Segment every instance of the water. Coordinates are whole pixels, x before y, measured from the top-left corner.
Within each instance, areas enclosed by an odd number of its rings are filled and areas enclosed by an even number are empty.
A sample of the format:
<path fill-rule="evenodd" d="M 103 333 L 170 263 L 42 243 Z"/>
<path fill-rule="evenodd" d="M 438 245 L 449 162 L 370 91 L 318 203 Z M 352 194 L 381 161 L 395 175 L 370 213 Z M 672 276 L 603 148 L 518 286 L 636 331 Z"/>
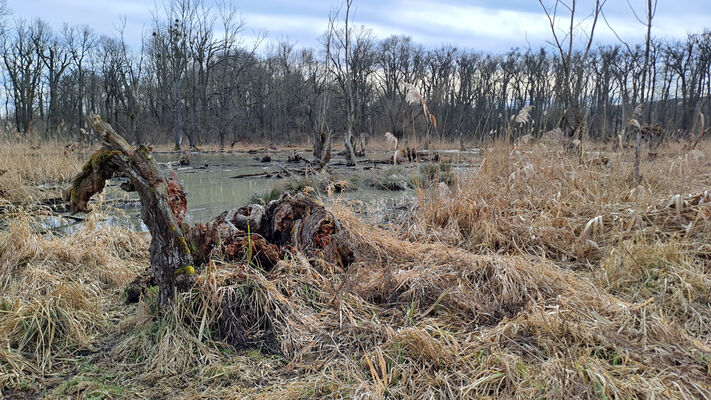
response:
<path fill-rule="evenodd" d="M 263 163 L 258 160 L 264 154 L 230 153 L 190 153 L 191 164 L 187 166 L 177 166 L 178 154 L 153 154 L 165 175 L 173 168 L 184 186 L 187 197 L 188 211 L 185 221 L 189 224 L 208 221 L 229 209 L 250 203 L 255 194 L 268 191 L 278 184 L 284 184 L 287 179 L 283 177 L 256 177 L 234 178 L 239 175 L 260 174 L 286 175 L 283 168 L 293 171 L 305 168 L 305 163 L 286 163 L 289 152 L 271 152 L 272 162 Z M 368 184 L 374 175 L 383 176 L 394 172 L 406 179 L 415 177 L 419 172 L 418 166 L 412 165 L 408 167 L 377 164 L 361 161 L 357 168 L 348 168 L 343 165 L 345 160 L 337 155 L 329 165 L 332 180 L 356 182 L 357 190 L 329 195 L 322 190 L 317 194 L 326 203 L 334 201 L 355 202 L 363 209 L 376 209 L 414 199 L 415 190 L 391 191 L 375 188 Z M 97 208 L 101 213 L 99 224 L 120 225 L 139 231 L 147 230 L 140 218 L 140 206 L 137 194 L 123 192 L 118 187 L 119 181 L 114 181 L 108 185 L 103 197 L 105 205 L 98 204 Z M 77 229 L 81 221 L 59 226 L 54 220 L 50 229 L 64 231 Z M 367 153 L 367 160 L 388 160 L 391 154 L 383 152 Z M 467 157 L 458 164 L 463 166 L 454 170 L 467 169 L 471 164 L 471 157 Z M 297 175 L 292 179 L 302 179 Z"/>

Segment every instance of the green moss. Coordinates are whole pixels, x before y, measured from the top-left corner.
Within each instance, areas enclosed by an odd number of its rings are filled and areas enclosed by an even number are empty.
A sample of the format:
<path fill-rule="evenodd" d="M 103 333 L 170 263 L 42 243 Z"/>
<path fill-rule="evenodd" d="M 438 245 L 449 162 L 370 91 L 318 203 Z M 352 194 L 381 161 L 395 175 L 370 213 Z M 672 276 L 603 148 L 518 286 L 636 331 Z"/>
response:
<path fill-rule="evenodd" d="M 177 239 L 183 247 L 184 251 L 185 251 L 189 254 L 191 254 L 190 248 L 189 247 L 184 237 L 180 236 Z"/>
<path fill-rule="evenodd" d="M 97 376 L 76 376 L 64 381 L 52 391 L 52 397 L 75 397 L 77 393 L 81 393 L 81 398 L 92 399 L 99 399 L 123 397 L 125 390 L 123 387 L 115 385 L 111 383 L 116 376 L 109 374 L 104 374 Z"/>
<path fill-rule="evenodd" d="M 183 275 L 192 276 L 194 275 L 194 268 L 192 265 L 188 265 L 177 269 L 175 270 L 174 275 L 175 276 Z"/>
<path fill-rule="evenodd" d="M 77 188 L 72 188 L 70 192 L 70 200 L 72 204 L 78 204 L 79 200 L 79 195 L 77 190 L 75 189 Z"/>
<path fill-rule="evenodd" d="M 148 159 L 152 159 L 152 155 L 151 155 L 150 151 L 147 146 L 142 144 L 143 145 L 138 146 L 137 150 L 138 152 L 143 158 Z"/>
<path fill-rule="evenodd" d="M 101 149 L 103 150 L 96 151 L 82 167 L 81 176 L 87 176 L 94 170 L 98 170 L 110 159 L 115 156 L 122 156 L 122 152 L 116 150 Z"/>

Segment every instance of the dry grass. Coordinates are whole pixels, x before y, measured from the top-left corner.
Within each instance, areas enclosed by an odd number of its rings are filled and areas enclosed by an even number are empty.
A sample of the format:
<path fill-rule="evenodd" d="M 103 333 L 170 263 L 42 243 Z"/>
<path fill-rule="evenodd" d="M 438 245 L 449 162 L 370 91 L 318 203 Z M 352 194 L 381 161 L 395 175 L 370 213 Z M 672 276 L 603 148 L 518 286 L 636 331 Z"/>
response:
<path fill-rule="evenodd" d="M 59 192 L 58 185 L 62 185 L 74 176 L 82 165 L 82 155 L 90 152 L 89 148 L 75 144 L 55 142 L 32 143 L 25 140 L 9 140 L 1 142 L 0 151 L 0 204 L 7 203 L 28 203 L 39 200 L 48 196 L 57 196 Z"/>
<path fill-rule="evenodd" d="M 571 152 L 550 144 L 512 147 L 499 144 L 484 155 L 483 166 L 470 174 L 456 177 L 444 194 L 440 184 L 419 190 L 417 210 L 399 226 L 373 227 L 342 206 L 331 207 L 351 236 L 358 260 L 346 270 L 300 256 L 284 260 L 268 273 L 246 262 L 227 264 L 214 260 L 196 277 L 196 289 L 179 297 L 175 308 L 159 316 L 150 294 L 135 307 L 122 306 L 119 289 L 146 260 L 146 239 L 125 231 L 92 228 L 67 237 L 38 235 L 20 218 L 0 233 L 0 338 L 0 389 L 19 391 L 29 385 L 40 387 L 48 397 L 102 397 L 201 398 L 625 398 L 711 398 L 711 282 L 709 277 L 711 206 L 708 146 L 699 147 L 699 153 L 686 152 L 681 145 L 669 145 L 643 164 L 641 186 L 632 184 L 630 154 L 605 151 L 588 153 L 583 163 Z M 78 349 L 92 349 L 89 357 L 78 355 Z M 72 377 L 57 385 L 56 376 Z"/>
<path fill-rule="evenodd" d="M 92 338 L 107 326 L 106 303 L 118 301 L 114 293 L 131 280 L 146 256 L 146 240 L 140 236 L 119 229 L 99 228 L 91 221 L 80 231 L 69 237 L 37 234 L 30 229 L 30 217 L 14 219 L 5 230 L 0 232 L 0 387 L 13 387 L 29 384 L 58 369 L 74 351 L 92 348 Z"/>

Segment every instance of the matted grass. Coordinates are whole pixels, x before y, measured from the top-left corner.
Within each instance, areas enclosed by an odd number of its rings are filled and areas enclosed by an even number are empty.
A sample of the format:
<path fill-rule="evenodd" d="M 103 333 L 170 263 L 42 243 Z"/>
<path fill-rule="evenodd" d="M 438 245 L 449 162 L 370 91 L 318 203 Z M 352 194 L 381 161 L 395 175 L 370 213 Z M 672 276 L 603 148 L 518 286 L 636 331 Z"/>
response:
<path fill-rule="evenodd" d="M 0 315 L 0 389 L 49 397 L 160 398 L 562 398 L 711 398 L 711 282 L 710 278 L 711 178 L 708 144 L 691 153 L 681 144 L 666 145 L 642 164 L 643 183 L 632 183 L 632 153 L 597 149 L 581 157 L 559 146 L 537 144 L 515 147 L 499 144 L 482 154 L 482 166 L 473 172 L 418 189 L 418 207 L 399 224 L 379 228 L 358 218 L 350 209 L 337 203 L 331 208 L 350 235 L 357 261 L 346 269 L 297 255 L 266 272 L 245 261 L 227 265 L 215 259 L 197 275 L 194 291 L 178 296 L 174 309 L 159 315 L 150 292 L 137 306 L 123 306 L 121 289 L 147 261 L 147 239 L 125 231 L 91 226 L 67 237 L 34 234 L 25 220 L 17 219 L 0 233 L 0 287 L 4 292 Z"/>

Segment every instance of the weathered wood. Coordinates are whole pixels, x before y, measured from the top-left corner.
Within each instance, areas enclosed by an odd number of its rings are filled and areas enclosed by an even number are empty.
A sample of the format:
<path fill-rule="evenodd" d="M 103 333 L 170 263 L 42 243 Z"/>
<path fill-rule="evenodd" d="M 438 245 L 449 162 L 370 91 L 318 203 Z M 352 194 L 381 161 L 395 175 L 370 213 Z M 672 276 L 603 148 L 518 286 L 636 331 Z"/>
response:
<path fill-rule="evenodd" d="M 251 243 L 251 255 L 266 271 L 272 268 L 285 253 L 300 251 L 309 256 L 321 258 L 345 268 L 352 262 L 353 252 L 350 246 L 347 234 L 333 214 L 304 193 L 298 193 L 294 195 L 286 194 L 264 206 L 253 204 L 227 211 L 207 224 L 199 224 L 192 228 L 187 235 L 196 261 L 206 262 L 215 251 L 228 260 L 243 259 Z"/>
<path fill-rule="evenodd" d="M 259 172 L 257 173 L 252 173 L 242 174 L 229 177 L 232 179 L 238 179 L 256 177 L 262 177 L 267 178 L 272 176 L 272 172 Z"/>
<path fill-rule="evenodd" d="M 138 193 L 142 204 L 141 217 L 151 234 L 150 253 L 151 268 L 159 288 L 158 303 L 161 308 L 171 303 L 176 290 L 186 290 L 193 285 L 193 260 L 180 226 L 186 205 L 180 186 L 174 182 L 169 192 L 169 184 L 159 171 L 158 165 L 145 145 L 141 145 L 134 149 L 106 123 L 97 115 L 92 115 L 89 122 L 104 144 L 104 148 L 96 152 L 90 159 L 65 193 L 65 201 L 69 202 L 72 212 L 89 210 L 87 203 L 90 197 L 104 189 L 105 181 L 115 175 L 125 176 L 129 179 L 131 188 Z"/>
<path fill-rule="evenodd" d="M 71 214 L 78 212 L 88 212 L 91 210 L 88 205 L 88 201 L 95 193 L 99 193 L 104 189 L 106 180 L 114 176 L 118 169 L 120 151 L 107 149 L 103 149 L 94 153 L 85 164 L 79 174 L 74 178 L 73 183 L 63 194 L 63 199 L 69 202 Z"/>
<path fill-rule="evenodd" d="M 345 148 L 346 166 L 355 166 L 357 165 L 355 153 L 354 137 L 350 129 L 345 136 Z"/>
<path fill-rule="evenodd" d="M 179 181 L 175 171 L 171 169 L 167 182 L 167 186 L 168 204 L 170 205 L 172 214 L 176 219 L 178 226 L 182 225 L 184 219 L 187 213 L 187 200 L 183 185 Z"/>
<path fill-rule="evenodd" d="M 215 255 L 229 261 L 249 259 L 269 271 L 287 254 L 302 252 L 309 256 L 321 258 L 345 268 L 352 262 L 353 254 L 347 235 L 337 219 L 321 205 L 304 193 L 286 194 L 264 206 L 253 204 L 227 211 L 207 224 L 198 224 L 192 228 L 182 225 L 187 209 L 186 196 L 173 170 L 167 181 L 161 174 L 147 147 L 141 146 L 133 149 L 108 125 L 97 116 L 93 116 L 91 122 L 94 130 L 103 141 L 105 147 L 94 154 L 66 192 L 65 197 L 73 211 L 88 211 L 88 200 L 104 188 L 105 180 L 117 175 L 129 178 L 129 184 L 121 187 L 138 192 L 142 204 L 141 217 L 151 233 L 150 255 L 151 271 L 159 288 L 158 303 L 162 308 L 170 304 L 176 290 L 186 290 L 193 285 L 194 263 L 206 263 Z M 140 288 L 149 280 L 141 278 L 132 285 L 131 300 L 135 300 L 145 288 Z"/>

